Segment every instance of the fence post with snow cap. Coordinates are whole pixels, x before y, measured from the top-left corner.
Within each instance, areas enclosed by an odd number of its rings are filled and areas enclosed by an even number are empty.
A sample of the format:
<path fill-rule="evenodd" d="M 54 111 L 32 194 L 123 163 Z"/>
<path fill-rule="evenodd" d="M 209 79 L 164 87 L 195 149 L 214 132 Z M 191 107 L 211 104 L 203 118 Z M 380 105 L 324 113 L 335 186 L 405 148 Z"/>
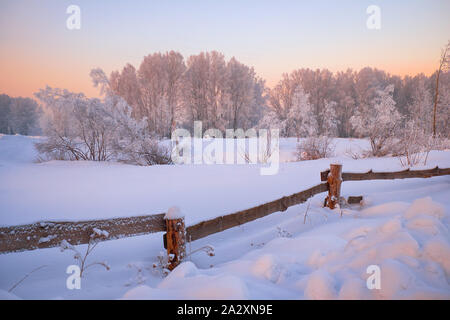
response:
<path fill-rule="evenodd" d="M 169 261 L 168 269 L 172 270 L 182 262 L 186 255 L 186 236 L 185 219 L 183 215 L 178 207 L 170 207 L 165 217 L 167 234 L 166 232 L 165 238 L 167 253 L 169 258 L 168 263 Z"/>
<path fill-rule="evenodd" d="M 325 172 L 328 172 L 327 178 L 326 180 L 328 184 L 328 195 L 325 201 L 325 206 L 331 208 L 329 209 L 334 209 L 340 202 L 341 187 L 342 181 L 342 164 L 330 164 L 330 170 Z"/>

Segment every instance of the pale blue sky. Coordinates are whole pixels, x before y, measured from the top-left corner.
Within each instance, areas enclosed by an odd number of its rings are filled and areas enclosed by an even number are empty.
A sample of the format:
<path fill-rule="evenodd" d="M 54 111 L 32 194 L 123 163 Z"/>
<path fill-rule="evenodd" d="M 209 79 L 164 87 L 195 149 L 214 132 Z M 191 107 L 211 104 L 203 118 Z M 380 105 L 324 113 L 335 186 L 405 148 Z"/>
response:
<path fill-rule="evenodd" d="M 281 74 L 301 67 L 328 68 L 333 71 L 344 70 L 349 67 L 359 69 L 365 66 L 377 67 L 401 75 L 422 72 L 431 73 L 439 57 L 440 49 L 450 38 L 450 0 L 410 0 L 382 1 L 350 0 L 282 1 L 250 0 L 245 1 L 223 0 L 169 0 L 163 1 L 125 0 L 0 0 L 0 39 L 2 46 L 0 54 L 0 91 L 13 95 L 30 95 L 46 84 L 94 94 L 88 75 L 91 68 L 102 67 L 107 73 L 122 67 L 127 61 L 138 67 L 143 56 L 156 51 L 177 50 L 185 56 L 207 50 L 219 50 L 228 58 L 235 56 L 238 60 L 255 67 L 256 72 L 271 85 L 281 79 Z M 71 3 L 81 7 L 81 30 L 70 31 L 66 29 L 66 9 Z M 366 29 L 366 8 L 373 4 L 381 7 L 381 30 L 375 31 Z"/>

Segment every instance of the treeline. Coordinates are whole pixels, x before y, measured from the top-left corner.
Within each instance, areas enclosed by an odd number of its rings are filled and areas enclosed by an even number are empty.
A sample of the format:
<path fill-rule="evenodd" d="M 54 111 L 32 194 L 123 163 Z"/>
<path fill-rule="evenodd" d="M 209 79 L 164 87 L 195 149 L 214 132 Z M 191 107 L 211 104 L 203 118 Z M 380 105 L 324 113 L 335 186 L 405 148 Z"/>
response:
<path fill-rule="evenodd" d="M 298 104 L 296 97 L 296 92 L 303 90 L 308 96 L 312 114 L 317 123 L 318 134 L 344 137 L 353 137 L 359 135 L 355 115 L 373 114 L 380 99 L 385 96 L 384 92 L 389 91 L 389 95 L 393 101 L 392 110 L 399 113 L 397 125 L 404 126 L 408 121 L 415 120 L 427 128 L 427 132 L 431 131 L 435 88 L 436 82 L 436 73 L 428 77 L 423 74 L 403 77 L 388 74 L 384 71 L 367 67 L 359 71 L 348 70 L 344 72 L 333 73 L 326 69 L 318 70 L 300 69 L 284 75 L 282 80 L 273 89 L 269 91 L 267 104 L 277 115 L 280 121 L 287 121 L 283 134 L 290 136 L 297 135 L 289 120 L 293 118 L 292 112 Z M 450 119 L 450 73 L 441 73 L 438 107 L 437 131 L 442 135 L 448 136 L 449 132 L 448 123 Z M 366 121 L 376 121 L 376 115 L 370 119 Z M 329 125 L 329 121 L 334 122 L 334 127 Z"/>
<path fill-rule="evenodd" d="M 20 98 L 22 97 L 14 98 L 4 94 L 0 94 L 0 133 L 5 134 L 37 135 L 42 133 L 40 126 L 39 120 L 42 113 L 42 110 L 35 100 L 28 98 Z"/>
<path fill-rule="evenodd" d="M 432 131 L 433 115 L 437 74 L 400 77 L 378 69 L 366 68 L 359 71 L 349 70 L 334 73 L 326 69 L 300 69 L 284 75 L 277 85 L 272 88 L 267 87 L 264 80 L 257 76 L 253 68 L 245 65 L 234 58 L 226 60 L 223 54 L 215 51 L 202 53 L 185 58 L 178 52 L 153 53 L 145 57 L 137 68 L 130 64 L 125 65 L 122 70 L 113 72 L 104 79 L 112 94 L 123 98 L 131 109 L 131 116 L 138 121 L 145 120 L 149 131 L 156 137 L 170 137 L 172 131 L 178 127 L 192 129 L 194 121 L 202 121 L 204 129 L 215 128 L 222 130 L 241 128 L 245 130 L 255 127 L 278 127 L 282 136 L 296 136 L 366 137 L 371 134 L 366 130 L 385 120 L 379 114 L 392 115 L 396 128 L 416 126 L 426 133 Z M 39 118 L 43 109 L 31 98 L 11 98 L 6 95 L 0 95 L 0 133 L 29 135 L 40 133 Z M 450 73 L 448 69 L 440 74 L 440 80 L 436 122 L 437 132 L 440 136 L 449 137 L 450 103 Z"/>
<path fill-rule="evenodd" d="M 255 74 L 254 70 L 233 58 L 227 62 L 222 54 L 214 51 L 190 56 L 186 61 L 180 53 L 172 52 L 152 54 L 145 56 L 138 69 L 128 63 L 121 71 L 113 71 L 109 78 L 113 92 L 124 98 L 132 108 L 133 116 L 139 119 L 146 117 L 150 126 L 160 136 L 168 137 L 175 127 L 191 128 L 194 120 L 204 121 L 204 128 L 241 128 L 246 129 L 257 126 L 279 126 L 282 136 L 307 136 L 311 134 L 345 137 L 359 136 L 363 134 L 356 123 L 355 114 L 371 114 L 383 93 L 388 91 L 394 102 L 393 109 L 400 115 L 396 119 L 399 126 L 405 126 L 410 120 L 420 121 L 427 131 L 431 130 L 435 88 L 436 84 L 436 73 L 428 77 L 422 74 L 403 77 L 392 75 L 381 70 L 370 68 L 365 68 L 359 71 L 350 70 L 334 73 L 326 69 L 300 69 L 284 75 L 277 85 L 271 89 L 267 88 L 263 80 Z M 438 103 L 437 131 L 440 135 L 449 136 L 448 123 L 450 119 L 450 72 L 445 72 L 440 74 L 440 89 Z"/>

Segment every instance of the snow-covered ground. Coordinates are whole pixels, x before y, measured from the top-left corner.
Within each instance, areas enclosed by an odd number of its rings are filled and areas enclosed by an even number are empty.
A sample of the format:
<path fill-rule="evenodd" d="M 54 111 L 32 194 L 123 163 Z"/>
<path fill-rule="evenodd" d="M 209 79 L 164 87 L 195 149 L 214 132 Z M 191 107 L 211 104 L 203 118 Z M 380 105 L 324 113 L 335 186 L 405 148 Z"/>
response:
<path fill-rule="evenodd" d="M 13 295 L 22 298 L 66 299 L 79 298 L 128 298 L 137 299 L 192 298 L 297 299 L 352 298 L 450 298 L 450 239 L 449 234 L 450 176 L 424 179 L 348 182 L 343 183 L 343 195 L 365 195 L 365 205 L 344 209 L 342 218 L 337 211 L 320 208 L 325 194 L 319 194 L 306 203 L 235 228 L 195 241 L 188 246 L 189 252 L 210 244 L 216 249 L 214 258 L 199 251 L 165 278 L 153 264 L 158 262 L 158 254 L 163 250 L 161 233 L 100 243 L 92 254 L 91 261 L 107 260 L 111 267 L 109 271 L 97 266 L 89 269 L 83 278 L 81 290 L 67 290 L 66 285 L 66 267 L 74 263 L 73 256 L 56 248 L 0 255 L 0 299 Z M 250 207 L 303 190 L 320 182 L 319 172 L 329 167 L 330 162 L 341 161 L 345 171 L 394 171 L 402 169 L 398 158 L 385 158 L 354 160 L 348 154 L 359 152 L 368 146 L 365 140 L 336 139 L 336 158 L 293 163 L 296 139 L 282 139 L 280 143 L 281 162 L 278 174 L 271 176 L 260 176 L 259 165 L 185 165 L 142 167 L 111 163 L 75 162 L 55 161 L 35 164 L 36 155 L 32 144 L 40 138 L 16 136 L 0 136 L 0 225 L 14 225 L 46 220 L 78 220 L 160 213 L 175 205 L 185 213 L 188 225 Z M 371 265 L 378 265 L 381 271 L 381 290 L 370 290 L 366 287 L 367 269 Z M 435 151 L 430 154 L 427 167 L 450 167 L 450 151 Z M 9 289 L 32 270 L 45 265 L 28 277 L 8 294 Z"/>

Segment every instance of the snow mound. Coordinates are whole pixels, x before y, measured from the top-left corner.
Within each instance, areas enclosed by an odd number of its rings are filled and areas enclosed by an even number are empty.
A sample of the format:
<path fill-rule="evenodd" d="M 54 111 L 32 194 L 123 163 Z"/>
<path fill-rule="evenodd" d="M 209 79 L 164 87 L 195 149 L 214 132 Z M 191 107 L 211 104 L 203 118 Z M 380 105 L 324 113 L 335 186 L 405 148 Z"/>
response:
<path fill-rule="evenodd" d="M 450 278 L 450 244 L 448 238 L 438 237 L 433 237 L 425 243 L 423 248 L 424 256 L 433 261 L 439 264 L 444 270 L 446 274 L 447 278 Z"/>
<path fill-rule="evenodd" d="M 418 199 L 414 201 L 404 214 L 405 218 L 409 219 L 417 216 L 418 215 L 423 214 L 433 216 L 439 219 L 445 218 L 445 208 L 439 204 L 432 201 L 431 197 L 426 197 L 424 198 Z"/>
<path fill-rule="evenodd" d="M 326 271 L 322 269 L 319 269 L 311 274 L 308 279 L 305 291 L 305 295 L 308 299 L 317 300 L 330 300 L 336 298 L 335 281 L 333 277 Z"/>
<path fill-rule="evenodd" d="M 369 207 L 361 211 L 361 215 L 366 217 L 375 216 L 395 214 L 398 214 L 405 211 L 409 206 L 409 204 L 405 202 L 391 202 L 387 203 L 375 206 Z M 370 204 L 370 199 L 365 199 L 362 201 L 366 201 L 363 206 L 369 206 Z"/>
<path fill-rule="evenodd" d="M 220 300 L 224 299 L 228 300 L 233 299 L 248 299 L 249 295 L 245 283 L 237 277 L 229 275 L 208 275 L 199 271 L 193 263 L 188 261 L 181 264 L 158 285 L 156 289 L 148 286 L 139 286 L 128 291 L 122 298 L 125 299 L 166 299 L 170 296 L 170 299 L 191 299 L 198 300 L 207 299 Z"/>
<path fill-rule="evenodd" d="M 272 282 L 276 282 L 280 276 L 280 269 L 277 265 L 275 261 L 276 261 L 276 257 L 270 254 L 267 254 L 260 257 L 255 261 L 251 267 L 251 272 L 254 276 L 258 277 L 263 278 Z"/>
<path fill-rule="evenodd" d="M 371 296 L 367 288 L 366 282 L 361 279 L 357 277 L 352 277 L 343 283 L 339 291 L 338 298 L 342 300 L 360 300 L 362 299 L 367 300 L 371 298 Z"/>
<path fill-rule="evenodd" d="M 154 289 L 138 287 L 128 292 L 123 298 L 141 297 L 156 298 L 167 296 L 188 299 L 243 299 L 260 297 L 262 289 L 266 298 L 280 298 L 285 294 L 292 299 L 292 292 L 297 292 L 296 298 L 317 299 L 450 299 L 450 245 L 447 226 L 441 219 L 446 215 L 443 207 L 429 198 L 416 199 L 411 203 L 388 203 L 368 209 L 371 214 L 362 219 L 350 216 L 321 225 L 305 233 L 292 238 L 275 238 L 259 250 L 251 251 L 243 257 L 212 269 L 199 269 L 191 262 L 185 262 L 178 267 Z M 381 289 L 369 289 L 367 283 L 373 275 L 373 266 L 378 266 Z"/>

